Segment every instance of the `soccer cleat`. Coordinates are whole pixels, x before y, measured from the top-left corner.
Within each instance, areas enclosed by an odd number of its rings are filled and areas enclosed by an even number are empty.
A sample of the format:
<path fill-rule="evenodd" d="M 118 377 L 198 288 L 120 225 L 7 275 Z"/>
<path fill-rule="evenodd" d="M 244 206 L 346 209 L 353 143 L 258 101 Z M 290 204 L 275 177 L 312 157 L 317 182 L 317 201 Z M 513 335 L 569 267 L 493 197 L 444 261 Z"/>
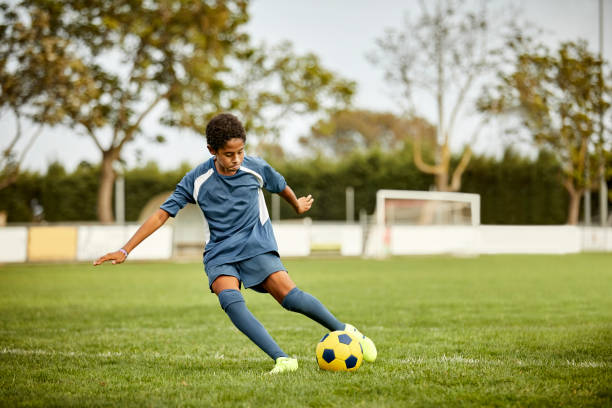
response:
<path fill-rule="evenodd" d="M 279 373 L 296 371 L 298 368 L 298 361 L 296 358 L 284 357 L 280 357 L 276 359 L 275 367 L 274 365 L 273 369 L 268 374 L 275 374 Z"/>
<path fill-rule="evenodd" d="M 377 355 L 377 350 L 375 345 L 373 341 L 369 338 L 365 336 L 358 330 L 352 325 L 347 323 L 345 326 L 344 330 L 355 335 L 358 339 L 362 347 L 363 355 L 363 360 L 367 362 L 375 362 Z"/>

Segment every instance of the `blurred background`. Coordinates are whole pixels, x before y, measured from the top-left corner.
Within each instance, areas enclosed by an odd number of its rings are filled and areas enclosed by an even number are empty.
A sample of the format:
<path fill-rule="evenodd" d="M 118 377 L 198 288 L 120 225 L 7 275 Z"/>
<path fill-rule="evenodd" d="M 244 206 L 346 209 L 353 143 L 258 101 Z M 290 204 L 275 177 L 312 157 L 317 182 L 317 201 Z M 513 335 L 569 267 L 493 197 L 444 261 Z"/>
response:
<path fill-rule="evenodd" d="M 312 194 L 317 200 L 307 219 L 296 219 L 289 206 L 268 195 L 267 200 L 282 250 L 291 256 L 318 253 L 378 256 L 409 253 L 564 252 L 611 249 L 609 204 L 612 173 L 612 67 L 612 0 L 559 1 L 315 1 L 299 3 L 276 1 L 79 1 L 29 0 L 0 2 L 0 150 L 0 231 L 3 242 L 15 243 L 0 260 L 88 259 L 115 247 L 166 198 L 186 171 L 208 158 L 203 134 L 208 118 L 227 110 L 242 118 L 248 133 L 247 153 L 264 157 L 284 175 L 297 194 Z M 186 209 L 143 257 L 200 256 L 205 235 L 197 209 Z M 384 193 L 380 190 L 432 192 L 427 196 Z"/>

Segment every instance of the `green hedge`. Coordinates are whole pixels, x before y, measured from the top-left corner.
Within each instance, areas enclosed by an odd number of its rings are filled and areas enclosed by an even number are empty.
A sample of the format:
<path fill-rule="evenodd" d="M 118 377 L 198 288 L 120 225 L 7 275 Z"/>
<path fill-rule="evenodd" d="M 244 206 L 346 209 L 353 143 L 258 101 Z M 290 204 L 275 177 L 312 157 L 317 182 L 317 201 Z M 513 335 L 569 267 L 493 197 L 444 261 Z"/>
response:
<path fill-rule="evenodd" d="M 462 191 L 481 194 L 481 219 L 483 224 L 537 225 L 563 224 L 567 221 L 568 201 L 568 194 L 561 182 L 561 171 L 553 156 L 542 152 L 537 159 L 532 161 L 508 151 L 500 161 L 485 157 L 478 157 L 472 160 L 463 177 Z"/>
<path fill-rule="evenodd" d="M 100 171 L 99 167 L 83 162 L 71 173 L 67 173 L 60 163 L 51 163 L 45 175 L 29 172 L 22 173 L 16 183 L 0 191 L 0 211 L 5 210 L 8 214 L 8 222 L 31 222 L 33 217 L 31 206 L 32 199 L 36 199 L 44 209 L 44 220 L 51 222 L 97 221 L 96 211 L 97 193 Z M 172 191 L 175 185 L 189 168 L 184 164 L 178 170 L 167 172 L 161 172 L 155 163 L 150 163 L 142 167 L 130 170 L 125 174 L 126 208 L 126 220 L 131 221 L 136 221 L 142 208 L 150 198 L 163 192 Z"/>
<path fill-rule="evenodd" d="M 365 209 L 370 215 L 374 211 L 377 189 L 395 189 L 428 190 L 433 180 L 431 176 L 422 174 L 412 163 L 411 156 L 406 152 L 395 154 L 383 153 L 377 150 L 362 154 L 354 154 L 341 161 L 334 162 L 327 158 L 275 164 L 276 169 L 280 171 L 298 196 L 312 194 L 315 199 L 315 203 L 308 215 L 315 220 L 346 220 L 345 192 L 347 187 L 353 187 L 355 196 L 355 212 L 354 219 L 358 218 L 359 209 Z M 283 202 L 281 209 L 281 218 L 294 218 L 295 214 L 290 206 Z"/>
<path fill-rule="evenodd" d="M 348 185 L 355 190 L 355 220 L 360 209 L 364 209 L 370 214 L 374 212 L 376 190 L 384 189 L 428 190 L 433 183 L 433 177 L 419 172 L 414 165 L 409 151 L 389 153 L 371 151 L 366 153 L 356 154 L 334 161 L 328 158 L 320 158 L 272 164 L 281 172 L 298 195 L 312 194 L 317 201 L 308 215 L 315 220 L 345 220 L 345 190 Z M 500 160 L 479 155 L 473 158 L 463 178 L 462 191 L 481 194 L 481 220 L 485 224 L 565 224 L 568 204 L 567 194 L 561 185 L 559 167 L 551 155 L 541 154 L 535 161 L 521 157 L 509 151 Z M 31 202 L 34 198 L 43 206 L 45 220 L 53 222 L 64 221 L 95 221 L 99 167 L 83 163 L 69 174 L 58 162 L 49 166 L 46 174 L 23 172 L 15 184 L 0 191 L 0 210 L 7 210 L 9 222 L 32 222 Z M 126 171 L 126 220 L 136 221 L 142 208 L 150 198 L 162 192 L 173 190 L 175 185 L 189 168 L 185 164 L 175 171 L 163 172 L 152 162 L 145 166 Z M 281 218 L 294 218 L 295 214 L 285 202 L 281 207 Z"/>

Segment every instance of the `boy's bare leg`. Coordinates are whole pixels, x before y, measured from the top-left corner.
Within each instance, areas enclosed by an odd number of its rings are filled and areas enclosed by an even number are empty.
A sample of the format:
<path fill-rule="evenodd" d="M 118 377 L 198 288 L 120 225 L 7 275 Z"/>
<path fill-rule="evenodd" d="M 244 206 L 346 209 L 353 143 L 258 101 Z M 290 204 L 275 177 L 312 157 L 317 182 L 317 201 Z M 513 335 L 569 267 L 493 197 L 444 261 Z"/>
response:
<path fill-rule="evenodd" d="M 282 302 L 289 292 L 296 287 L 295 283 L 291 279 L 286 271 L 277 271 L 267 277 L 262 284 L 262 285 L 267 292 L 271 294 L 278 303 L 282 304 Z"/>
<path fill-rule="evenodd" d="M 233 276 L 228 276 L 222 275 L 215 280 L 211 286 L 211 288 L 216 295 L 218 295 L 224 290 L 239 290 L 239 283 L 238 279 Z"/>

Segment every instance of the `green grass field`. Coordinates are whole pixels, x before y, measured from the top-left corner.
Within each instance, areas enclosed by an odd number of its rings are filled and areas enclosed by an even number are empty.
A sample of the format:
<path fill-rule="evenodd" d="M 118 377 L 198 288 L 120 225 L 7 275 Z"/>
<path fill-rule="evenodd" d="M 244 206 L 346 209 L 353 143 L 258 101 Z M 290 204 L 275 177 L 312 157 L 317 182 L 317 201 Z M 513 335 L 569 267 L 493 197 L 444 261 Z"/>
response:
<path fill-rule="evenodd" d="M 475 258 L 425 257 L 397 258 L 383 261 L 354 259 L 289 259 L 284 261 L 297 285 L 318 297 L 342 320 L 353 323 L 376 342 L 380 356 L 374 364 L 364 363 L 356 373 L 332 373 L 319 370 L 314 359 L 314 347 L 326 330 L 302 316 L 283 310 L 270 296 L 244 291 L 248 306 L 289 354 L 299 357 L 301 367 L 297 372 L 271 377 L 272 361 L 234 328 L 208 289 L 200 264 L 138 263 L 93 268 L 89 265 L 0 265 L 0 406 L 136 406 L 252 407 L 495 406 L 612 406 L 612 254 L 585 254 L 562 256 L 484 256 Z"/>

